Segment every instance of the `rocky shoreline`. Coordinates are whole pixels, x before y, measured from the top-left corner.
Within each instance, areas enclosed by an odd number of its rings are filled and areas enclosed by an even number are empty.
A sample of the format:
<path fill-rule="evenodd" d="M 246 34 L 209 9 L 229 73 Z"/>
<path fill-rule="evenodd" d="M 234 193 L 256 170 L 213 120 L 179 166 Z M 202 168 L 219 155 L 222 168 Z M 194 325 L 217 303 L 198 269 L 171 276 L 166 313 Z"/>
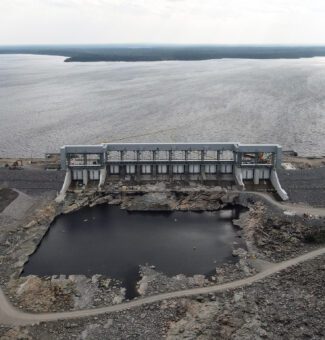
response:
<path fill-rule="evenodd" d="M 139 307 L 125 311 L 90 317 L 52 322 L 43 322 L 34 325 L 21 327 L 4 327 L 0 328 L 1 339 L 60 339 L 160 339 L 165 338 L 170 340 L 183 339 L 234 339 L 238 340 L 263 339 L 323 339 L 325 335 L 324 325 L 323 321 L 325 308 L 323 283 L 325 278 L 324 256 L 288 269 L 247 287 L 229 291 L 184 299 L 172 299 Z"/>
<path fill-rule="evenodd" d="M 248 250 L 238 248 L 233 244 L 234 251 L 232 255 L 239 260 L 235 263 L 228 263 L 216 269 L 216 274 L 210 279 L 198 275 L 192 278 L 188 278 L 181 274 L 175 277 L 170 278 L 152 268 L 142 267 L 140 271 L 141 279 L 138 285 L 143 296 L 182 289 L 206 286 L 255 274 L 261 268 L 271 262 L 281 261 L 299 254 L 307 249 L 316 247 L 318 242 L 322 242 L 324 237 L 324 224 L 322 219 L 316 219 L 309 217 L 288 216 L 284 215 L 265 202 L 255 202 L 254 194 L 240 193 L 234 193 L 223 188 L 215 187 L 191 186 L 187 188 L 169 187 L 162 183 L 155 185 L 132 186 L 128 187 L 123 182 L 107 188 L 101 192 L 94 190 L 70 192 L 62 206 L 52 202 L 43 209 L 38 211 L 31 221 L 16 231 L 15 236 L 20 236 L 20 242 L 6 256 L 2 256 L 2 268 L 9 268 L 8 273 L 2 273 L 2 283 L 13 303 L 18 307 L 33 311 L 57 311 L 81 308 L 91 308 L 124 301 L 123 286 L 118 282 L 104 289 L 100 282 L 104 280 L 110 281 L 114 278 L 104 278 L 100 281 L 94 277 L 87 278 L 82 275 L 37 278 L 39 277 L 19 277 L 28 258 L 36 249 L 53 221 L 58 214 L 70 213 L 86 206 L 94 206 L 98 204 L 118 205 L 123 209 L 144 211 L 149 210 L 175 210 L 190 211 L 219 210 L 230 204 L 239 204 L 249 208 L 249 212 L 242 215 L 240 219 L 234 222 L 240 227 L 238 234 L 245 242 Z M 38 306 L 30 306 L 28 295 L 34 296 L 36 290 L 41 292 Z M 78 295 L 88 295 L 88 303 L 78 301 Z M 11 245 L 14 241 L 10 239 L 13 233 L 9 232 L 8 239 L 4 242 Z M 59 303 L 64 299 L 66 303 Z M 45 302 L 42 306 L 42 297 Z"/>
<path fill-rule="evenodd" d="M 127 187 L 121 183 L 118 187 L 109 188 L 102 192 L 91 190 L 84 192 L 71 192 L 62 206 L 52 201 L 46 206 L 30 216 L 27 225 L 16 225 L 16 229 L 8 232 L 8 238 L 5 242 L 4 254 L 1 258 L 2 262 L 1 271 L 2 287 L 14 305 L 27 311 L 39 312 L 73 310 L 83 308 L 92 308 L 119 303 L 125 300 L 125 290 L 120 283 L 112 278 L 107 278 L 101 275 L 90 277 L 79 275 L 51 277 L 21 276 L 24 264 L 36 249 L 53 221 L 60 214 L 67 214 L 87 206 L 94 206 L 98 204 L 108 204 L 119 205 L 122 209 L 135 210 L 218 210 L 230 203 L 232 198 L 228 198 L 227 190 L 219 188 L 210 188 L 206 191 L 201 188 L 190 188 L 186 191 L 178 191 L 176 187 L 168 191 L 162 183 L 158 186 Z M 150 268 L 142 267 L 139 273 L 142 277 L 139 283 L 140 291 L 138 296 L 144 296 L 160 292 L 173 291 L 180 289 L 214 285 L 217 279 L 210 280 L 200 275 L 192 277 L 186 277 L 180 274 L 177 278 L 171 278 Z M 16 244 L 12 250 L 8 251 L 9 245 L 15 242 L 9 238 L 15 233 Z M 147 290 L 143 290 L 143 280 L 147 280 Z M 160 277 L 159 284 L 155 283 L 154 277 Z M 35 299 L 37 295 L 37 303 L 30 303 Z M 105 281 L 112 284 L 101 284 Z"/>
<path fill-rule="evenodd" d="M 96 190 L 75 190 L 69 193 L 63 206 L 54 202 L 52 197 L 38 196 L 26 210 L 23 219 L 1 213 L 0 220 L 2 226 L 0 253 L 1 286 L 13 304 L 18 308 L 33 312 L 59 311 L 92 308 L 119 303 L 125 300 L 125 292 L 120 282 L 100 275 L 89 277 L 81 275 L 61 276 L 40 278 L 36 276 L 20 277 L 24 264 L 36 249 L 56 216 L 99 204 L 119 205 L 122 209 L 135 210 L 175 210 L 190 211 L 218 210 L 234 204 L 249 208 L 247 212 L 234 222 L 239 227 L 238 234 L 246 243 L 246 249 L 239 248 L 234 244 L 233 256 L 237 261 L 217 267 L 215 273 L 210 279 L 197 275 L 191 278 L 181 274 L 171 278 L 149 267 L 140 267 L 140 278 L 137 287 L 140 297 L 189 288 L 213 285 L 253 275 L 275 262 L 279 262 L 320 246 L 324 241 L 325 226 L 324 219 L 312 216 L 294 216 L 286 215 L 279 209 L 256 195 L 243 192 L 239 193 L 220 187 L 207 187 L 199 185 L 185 187 L 161 184 L 151 185 L 127 185 L 123 183 L 114 183 L 100 192 Z M 239 305 L 244 300 L 240 292 L 232 297 L 224 296 L 218 299 L 215 295 L 196 299 L 183 299 L 141 307 L 141 312 L 135 310 L 114 314 L 113 318 L 102 316 L 74 322 L 64 321 L 17 329 L 0 328 L 0 336 L 10 339 L 18 334 L 32 338 L 46 336 L 61 339 L 64 332 L 73 338 L 90 338 L 99 339 L 103 336 L 115 336 L 115 338 L 142 337 L 137 332 L 148 332 L 145 338 L 154 339 L 154 333 L 174 339 L 186 337 L 193 338 L 218 335 L 228 339 L 239 326 L 243 326 L 242 320 L 231 324 L 231 331 L 214 328 L 215 323 L 209 315 L 220 314 L 221 308 L 214 305 L 221 299 L 230 312 L 225 317 L 225 321 L 231 314 L 232 305 L 225 301 L 233 301 L 234 306 Z M 192 317 L 201 318 L 201 314 L 208 315 L 198 327 Z M 265 337 L 260 324 L 254 319 L 257 323 L 256 330 L 261 338 Z M 132 322 L 132 326 L 123 329 L 123 318 Z M 253 329 L 246 328 L 247 335 Z M 211 326 L 214 332 L 207 333 Z M 192 330 L 201 329 L 199 333 Z"/>

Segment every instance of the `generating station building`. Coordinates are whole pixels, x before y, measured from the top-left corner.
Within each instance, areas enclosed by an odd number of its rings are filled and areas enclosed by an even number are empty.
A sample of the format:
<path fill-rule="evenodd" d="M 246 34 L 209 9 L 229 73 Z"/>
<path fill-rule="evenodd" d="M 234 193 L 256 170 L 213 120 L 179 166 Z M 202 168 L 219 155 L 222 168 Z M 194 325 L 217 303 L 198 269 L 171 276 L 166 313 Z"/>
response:
<path fill-rule="evenodd" d="M 61 168 L 66 170 L 65 182 L 59 195 L 64 196 L 72 181 L 78 181 L 86 185 L 91 181 L 97 182 L 100 189 L 108 181 L 124 180 L 145 181 L 200 181 L 205 183 L 211 181 L 217 182 L 228 181 L 235 182 L 240 188 L 244 189 L 247 183 L 257 186 L 263 180 L 271 183 L 278 194 L 284 200 L 288 199 L 287 193 L 282 189 L 278 178 L 277 170 L 281 165 L 282 147 L 275 144 L 251 144 L 229 143 L 124 143 L 120 144 L 112 143 L 105 143 L 98 145 L 69 145 L 61 147 Z"/>

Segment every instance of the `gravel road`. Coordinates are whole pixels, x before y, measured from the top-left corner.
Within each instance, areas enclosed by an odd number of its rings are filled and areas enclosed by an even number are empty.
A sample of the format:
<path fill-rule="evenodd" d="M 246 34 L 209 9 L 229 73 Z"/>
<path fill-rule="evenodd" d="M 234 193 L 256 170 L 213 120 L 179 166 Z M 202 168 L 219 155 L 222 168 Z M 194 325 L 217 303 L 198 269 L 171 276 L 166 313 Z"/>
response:
<path fill-rule="evenodd" d="M 147 304 L 174 298 L 178 298 L 225 291 L 249 285 L 288 268 L 303 262 L 325 254 L 325 247 L 324 247 L 292 259 L 278 263 L 255 275 L 247 278 L 219 285 L 185 290 L 160 294 L 116 305 L 96 309 L 75 311 L 71 312 L 48 313 L 34 314 L 22 312 L 14 308 L 8 301 L 1 289 L 0 290 L 0 324 L 7 325 L 26 325 L 44 321 L 50 321 L 92 316 L 101 314 L 126 310 Z"/>

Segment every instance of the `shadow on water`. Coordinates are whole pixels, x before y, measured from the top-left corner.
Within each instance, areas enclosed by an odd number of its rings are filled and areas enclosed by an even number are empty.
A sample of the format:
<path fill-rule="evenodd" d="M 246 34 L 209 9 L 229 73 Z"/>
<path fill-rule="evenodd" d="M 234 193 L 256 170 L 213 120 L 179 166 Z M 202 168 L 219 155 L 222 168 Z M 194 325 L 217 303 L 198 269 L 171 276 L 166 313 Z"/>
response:
<path fill-rule="evenodd" d="M 226 262 L 233 262 L 232 251 L 232 242 L 243 243 L 236 234 L 237 228 L 232 224 L 232 219 L 237 218 L 244 208 L 237 206 L 229 206 L 223 210 L 212 212 L 129 212 L 116 207 L 105 205 L 100 205 L 91 208 L 87 207 L 67 215 L 60 215 L 53 223 L 37 249 L 25 266 L 23 275 L 35 274 L 41 276 L 64 274 L 69 275 L 76 274 L 91 276 L 95 274 L 101 274 L 121 281 L 126 290 L 126 298 L 131 299 L 137 296 L 136 283 L 140 278 L 139 271 L 139 265 L 154 265 L 158 271 L 170 276 L 176 275 L 181 273 L 190 276 L 197 274 L 212 275 L 216 266 Z"/>

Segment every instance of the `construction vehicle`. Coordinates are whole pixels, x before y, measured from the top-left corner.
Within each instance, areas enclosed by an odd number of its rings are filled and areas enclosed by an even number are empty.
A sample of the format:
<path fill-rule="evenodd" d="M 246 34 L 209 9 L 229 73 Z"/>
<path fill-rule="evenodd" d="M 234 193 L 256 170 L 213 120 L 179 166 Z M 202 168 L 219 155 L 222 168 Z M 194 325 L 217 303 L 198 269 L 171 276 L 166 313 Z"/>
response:
<path fill-rule="evenodd" d="M 22 160 L 17 160 L 13 162 L 11 166 L 9 166 L 9 169 L 12 170 L 22 170 L 23 168 L 23 164 Z"/>

